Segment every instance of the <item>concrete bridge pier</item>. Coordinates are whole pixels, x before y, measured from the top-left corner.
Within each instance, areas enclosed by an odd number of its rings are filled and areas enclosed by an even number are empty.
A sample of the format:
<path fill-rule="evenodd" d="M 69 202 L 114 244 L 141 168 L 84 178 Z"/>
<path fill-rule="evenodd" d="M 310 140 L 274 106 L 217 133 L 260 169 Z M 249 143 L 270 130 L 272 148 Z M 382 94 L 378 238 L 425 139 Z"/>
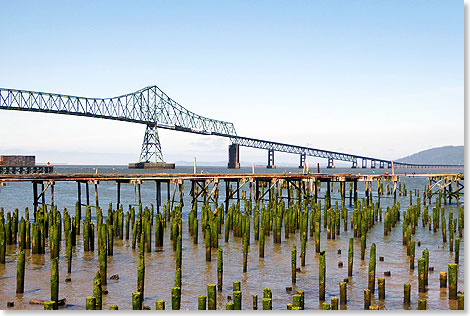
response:
<path fill-rule="evenodd" d="M 333 168 L 334 166 L 334 162 L 333 158 L 328 158 L 328 164 L 327 168 Z"/>
<path fill-rule="evenodd" d="M 268 163 L 267 168 L 270 169 L 275 169 L 276 167 L 274 163 L 274 150 L 270 149 L 268 151 Z"/>
<path fill-rule="evenodd" d="M 300 155 L 300 159 L 299 168 L 302 169 L 305 167 L 306 154 L 305 153 L 301 153 Z"/>
<path fill-rule="evenodd" d="M 375 160 L 371 160 L 371 169 L 375 169 L 376 167 L 376 161 Z"/>
<path fill-rule="evenodd" d="M 368 160 L 364 159 L 362 161 L 362 168 L 367 168 L 367 161 Z"/>
<path fill-rule="evenodd" d="M 382 169 L 384 168 L 384 161 L 380 161 L 379 164 L 379 168 Z"/>
<path fill-rule="evenodd" d="M 228 169 L 238 169 L 240 168 L 239 157 L 239 145 L 237 144 L 230 144 L 228 154 L 229 154 L 228 161 Z"/>

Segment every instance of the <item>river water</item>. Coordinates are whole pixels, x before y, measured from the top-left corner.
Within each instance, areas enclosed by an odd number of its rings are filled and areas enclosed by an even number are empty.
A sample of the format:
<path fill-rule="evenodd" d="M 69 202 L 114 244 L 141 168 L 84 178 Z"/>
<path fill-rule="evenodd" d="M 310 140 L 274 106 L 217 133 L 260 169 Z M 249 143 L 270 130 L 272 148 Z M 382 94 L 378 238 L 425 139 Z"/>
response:
<path fill-rule="evenodd" d="M 439 289 L 439 271 L 447 271 L 448 263 L 454 262 L 454 253 L 449 251 L 449 244 L 443 243 L 440 231 L 434 233 L 419 223 L 414 239 L 422 245 L 416 247 L 415 271 L 410 271 L 406 249 L 402 244 L 402 231 L 400 222 L 387 237 L 383 237 L 383 222 L 378 222 L 367 234 L 366 260 L 360 261 L 360 240 L 356 238 L 354 242 L 354 273 L 347 286 L 348 300 L 347 309 L 358 310 L 363 309 L 363 289 L 367 288 L 368 259 L 371 242 L 376 242 L 377 258 L 384 256 L 384 262 L 377 260 L 376 277 L 384 276 L 384 271 L 391 271 L 391 276 L 386 278 L 386 299 L 379 302 L 377 288 L 372 303 L 383 309 L 403 309 L 403 283 L 411 283 L 411 309 L 417 309 L 418 299 L 425 298 L 429 309 L 457 309 L 457 301 L 449 301 L 447 289 Z M 300 256 L 300 238 L 298 233 L 285 239 L 282 231 L 282 244 L 273 244 L 272 235 L 266 237 L 265 258 L 258 258 L 258 242 L 254 239 L 252 227 L 247 272 L 242 272 L 242 239 L 231 235 L 227 244 L 221 234 L 218 245 L 223 249 L 224 263 L 223 291 L 218 293 L 217 301 L 218 309 L 224 309 L 228 301 L 227 296 L 232 295 L 232 281 L 241 281 L 243 309 L 252 309 L 252 294 L 258 294 L 258 308 L 262 308 L 263 287 L 271 287 L 273 299 L 272 305 L 273 309 L 285 310 L 288 303 L 292 303 L 292 296 L 298 288 L 305 290 L 305 309 L 319 309 L 318 290 L 319 255 L 315 253 L 314 240 L 309 238 L 307 243 L 306 264 L 297 275 L 297 283 L 292 285 L 290 263 L 292 244 L 295 243 Z M 48 248 L 45 255 L 33 255 L 26 249 L 25 294 L 15 294 L 16 280 L 16 246 L 7 246 L 7 263 L 0 266 L 0 307 L 6 310 L 6 301 L 15 302 L 13 309 L 43 309 L 43 305 L 29 305 L 30 299 L 50 300 L 50 268 Z M 217 252 L 213 249 L 211 262 L 205 262 L 205 249 L 200 228 L 198 246 L 187 233 L 187 218 L 183 217 L 183 252 L 181 308 L 196 310 L 198 295 L 207 294 L 206 284 L 217 284 Z M 60 298 L 66 298 L 65 309 L 85 309 L 85 298 L 93 294 L 93 279 L 99 266 L 97 252 L 84 252 L 81 235 L 73 255 L 71 276 L 67 274 L 64 243 L 61 248 L 60 259 Z M 108 294 L 103 296 L 103 309 L 109 309 L 110 305 L 117 304 L 120 309 L 131 309 L 131 293 L 136 291 L 138 251 L 132 249 L 129 241 L 115 240 L 114 256 L 108 258 L 108 277 L 119 273 L 119 280 L 109 280 L 106 287 Z M 171 309 L 171 289 L 174 285 L 175 267 L 175 257 L 169 241 L 169 228 L 165 232 L 164 246 L 162 251 L 146 253 L 145 258 L 146 267 L 144 304 L 155 310 L 155 300 L 165 299 L 167 309 Z M 347 277 L 348 242 L 353 233 L 350 228 L 345 233 L 341 221 L 341 234 L 334 240 L 327 240 L 325 232 L 321 234 L 321 248 L 326 250 L 326 302 L 333 296 L 339 296 L 339 282 Z M 26 206 L 32 209 L 32 186 L 30 182 L 20 183 L 9 183 L 0 188 L 0 206 L 8 212 L 18 208 L 21 216 Z M 77 183 L 56 182 L 53 201 L 61 210 L 65 207 L 73 213 L 77 196 Z M 146 173 L 150 170 L 131 170 L 121 166 L 66 166 L 54 168 L 56 173 Z M 418 293 L 417 261 L 426 247 L 430 253 L 430 266 L 435 270 L 429 274 L 429 284 L 427 293 Z M 105 216 L 109 203 L 116 204 L 116 183 L 102 181 L 99 185 L 99 200 Z M 126 210 L 129 204 L 137 205 L 137 194 L 133 184 L 121 184 L 121 202 Z M 142 203 L 146 205 L 155 204 L 155 182 L 143 182 L 141 187 Z M 360 169 L 336 168 L 320 170 L 324 173 L 344 173 L 379 174 L 389 169 Z M 252 167 L 234 170 L 218 167 L 198 167 L 197 173 L 252 173 Z M 464 292 L 465 238 L 461 236 L 458 290 Z M 421 200 L 423 187 L 428 183 L 425 177 L 407 177 L 400 180 L 406 183 L 407 190 L 420 189 Z M 397 169 L 396 174 L 464 172 L 461 170 L 413 169 Z M 185 190 L 183 214 L 187 215 L 191 208 L 190 185 L 189 180 L 185 185 Z M 294 173 L 300 171 L 296 168 L 286 168 L 268 169 L 257 167 L 254 172 Z M 157 171 L 167 173 L 193 173 L 193 167 L 178 167 L 174 170 Z M 451 205 L 444 206 L 447 220 L 449 211 L 453 211 L 455 219 L 458 215 L 457 203 L 453 201 Z M 397 196 L 403 213 L 409 204 L 409 196 Z M 393 204 L 393 196 L 381 198 L 382 210 Z M 359 199 L 364 196 L 364 183 L 358 183 Z M 219 203 L 225 200 L 223 184 L 219 192 Z M 162 184 L 162 201 L 166 203 L 166 185 Z M 333 202 L 339 195 L 336 185 L 332 196 Z M 93 186 L 90 186 L 90 201 L 94 201 Z M 82 203 L 86 200 L 84 187 L 82 187 Z M 327 186 L 323 185 L 319 196 L 323 196 Z M 377 200 L 376 184 L 374 184 L 374 201 Z M 340 260 L 345 264 L 342 268 L 337 267 Z M 291 286 L 294 290 L 288 293 L 285 288 Z M 72 282 L 65 282 L 65 277 L 70 277 Z M 348 207 L 349 215 L 353 211 Z M 460 206 L 464 203 L 461 197 Z"/>

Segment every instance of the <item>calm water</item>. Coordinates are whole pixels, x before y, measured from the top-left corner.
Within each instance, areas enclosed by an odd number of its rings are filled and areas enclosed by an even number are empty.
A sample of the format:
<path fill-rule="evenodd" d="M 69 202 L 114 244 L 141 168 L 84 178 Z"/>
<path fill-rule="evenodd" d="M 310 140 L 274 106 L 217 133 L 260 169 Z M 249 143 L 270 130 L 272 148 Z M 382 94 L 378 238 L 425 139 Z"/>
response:
<path fill-rule="evenodd" d="M 417 301 L 421 298 L 427 298 L 428 309 L 456 309 L 456 301 L 449 302 L 446 289 L 439 290 L 439 271 L 447 271 L 447 264 L 453 261 L 454 253 L 449 252 L 448 244 L 442 243 L 441 231 L 434 233 L 421 226 L 416 230 L 415 240 L 421 242 L 421 246 L 416 248 L 415 270 L 410 272 L 406 249 L 402 244 L 402 230 L 400 222 L 387 237 L 383 237 L 383 222 L 378 222 L 367 234 L 366 260 L 360 261 L 360 239 L 355 240 L 354 257 L 354 274 L 347 286 L 348 296 L 347 309 L 363 309 L 363 289 L 367 287 L 368 256 L 371 242 L 375 242 L 377 247 L 377 257 L 384 256 L 384 262 L 377 261 L 377 277 L 383 276 L 383 271 L 391 271 L 391 277 L 386 277 L 386 301 L 371 301 L 384 309 L 403 309 L 403 283 L 411 283 L 411 309 L 417 309 Z M 218 309 L 225 309 L 228 295 L 232 295 L 232 281 L 240 280 L 243 296 L 243 309 L 251 309 L 252 294 L 258 294 L 258 307 L 262 308 L 262 295 L 264 286 L 271 288 L 273 295 L 273 309 L 285 309 L 296 289 L 305 289 L 305 309 L 318 309 L 318 265 L 319 257 L 315 252 L 314 241 L 309 239 L 307 243 L 306 265 L 297 274 L 297 284 L 291 285 L 290 256 L 292 246 L 295 242 L 300 256 L 300 238 L 298 233 L 285 239 L 282 231 L 282 244 L 273 244 L 272 236 L 266 237 L 265 258 L 258 258 L 258 242 L 254 240 L 252 227 L 247 273 L 242 273 L 242 240 L 231 235 L 229 243 L 225 243 L 222 233 L 219 243 L 224 252 L 224 279 L 223 291 L 218 293 Z M 7 301 L 15 301 L 15 309 L 43 309 L 42 305 L 29 305 L 29 300 L 33 298 L 46 300 L 50 298 L 49 278 L 50 272 L 48 248 L 45 255 L 32 255 L 26 250 L 25 294 L 15 294 L 16 280 L 16 247 L 10 245 L 7 250 L 7 263 L 0 266 L 0 305 L 4 309 Z M 187 220 L 183 218 L 182 308 L 197 309 L 197 296 L 206 293 L 206 284 L 217 283 L 216 250 L 212 250 L 212 262 L 205 262 L 205 249 L 199 228 L 199 244 L 195 245 L 187 233 Z M 61 248 L 60 267 L 60 298 L 67 298 L 66 309 L 85 309 L 85 297 L 92 295 L 93 279 L 98 267 L 98 253 L 83 253 L 81 236 L 74 252 L 71 282 L 66 283 L 67 272 L 64 243 Z M 128 241 L 115 240 L 114 256 L 108 258 L 108 278 L 114 274 L 119 274 L 119 281 L 109 280 L 106 288 L 110 293 L 103 296 L 103 309 L 108 309 L 110 304 L 117 304 L 120 309 L 131 309 L 131 293 L 136 290 L 138 249 L 133 251 Z M 166 301 L 167 309 L 171 309 L 171 289 L 174 283 L 175 265 L 174 253 L 169 242 L 169 230 L 166 230 L 163 251 L 146 253 L 145 304 L 155 310 L 155 300 L 162 299 Z M 321 234 L 321 248 L 326 250 L 327 272 L 326 299 L 329 303 L 331 296 L 339 296 L 339 282 L 347 277 L 347 258 L 348 242 L 353 233 L 350 228 L 345 233 L 341 222 L 341 234 L 334 240 L 327 240 L 325 232 Z M 0 207 L 4 207 L 5 211 L 12 211 L 17 207 L 23 215 L 25 207 L 32 208 L 32 185 L 28 183 L 9 183 L 0 188 Z M 77 183 L 57 183 L 55 187 L 54 202 L 61 210 L 65 207 L 74 213 L 74 207 L 77 200 Z M 430 267 L 434 267 L 434 272 L 430 272 L 428 292 L 418 294 L 417 269 L 417 259 L 426 247 L 430 252 Z M 105 215 L 109 203 L 116 204 L 116 183 L 100 182 L 99 187 L 99 199 Z M 133 184 L 121 184 L 121 201 L 125 206 L 137 204 L 137 194 Z M 155 204 L 155 182 L 144 182 L 141 188 L 143 205 Z M 214 167 L 198 167 L 198 172 L 211 173 L 251 173 L 251 168 L 232 170 Z M 96 173 L 95 167 L 55 167 L 56 173 Z M 148 170 L 129 170 L 125 167 L 99 167 L 97 173 L 148 173 Z M 428 182 L 425 178 L 402 178 L 408 190 L 422 189 Z M 458 290 L 464 292 L 464 236 L 461 241 Z M 372 169 L 321 169 L 322 173 L 353 173 L 372 174 Z M 191 209 L 190 185 L 186 182 L 183 214 L 187 214 Z M 462 170 L 418 170 L 402 169 L 395 173 L 462 172 Z M 273 170 L 257 167 L 255 172 L 299 172 L 297 168 L 280 168 Z M 180 167 L 173 170 L 166 170 L 162 172 L 193 173 L 193 167 Z M 455 219 L 458 214 L 457 204 L 445 205 L 446 217 L 452 209 Z M 409 196 L 398 196 L 403 212 L 409 204 Z M 383 211 L 393 203 L 393 198 L 382 197 L 381 204 Z M 219 204 L 224 200 L 225 188 L 222 183 L 219 193 Z M 364 184 L 358 183 L 359 198 L 364 197 Z M 166 185 L 162 184 L 162 200 L 166 203 Z M 90 185 L 90 202 L 94 203 L 94 188 Z M 84 185 L 82 186 L 82 202 L 86 201 Z M 389 170 L 376 168 L 376 174 Z M 332 198 L 338 198 L 337 185 Z M 287 286 L 293 286 L 293 292 L 286 292 Z M 344 262 L 343 268 L 338 268 L 338 261 Z M 323 197 L 326 185 L 320 190 Z M 373 187 L 376 201 L 376 183 Z M 342 254 L 337 254 L 338 249 L 342 250 Z M 46 194 L 48 203 L 50 195 Z M 463 197 L 460 202 L 463 206 Z"/>

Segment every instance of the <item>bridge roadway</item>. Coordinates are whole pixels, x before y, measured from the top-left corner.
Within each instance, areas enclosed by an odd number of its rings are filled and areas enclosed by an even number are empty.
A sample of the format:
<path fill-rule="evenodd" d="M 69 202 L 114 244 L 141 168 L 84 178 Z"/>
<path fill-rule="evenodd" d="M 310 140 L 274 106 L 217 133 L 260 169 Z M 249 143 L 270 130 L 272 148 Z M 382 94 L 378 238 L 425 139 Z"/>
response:
<path fill-rule="evenodd" d="M 268 150 L 268 168 L 274 168 L 274 151 L 296 154 L 300 155 L 299 168 L 304 168 L 306 156 L 310 156 L 328 159 L 328 167 L 332 169 L 335 160 L 351 162 L 353 168 L 357 168 L 359 158 L 362 162 L 362 168 L 366 168 L 369 161 L 371 168 L 391 168 L 392 161 L 383 159 L 343 153 L 263 140 L 238 136 L 233 123 L 207 118 L 191 112 L 169 97 L 157 86 L 149 86 L 135 92 L 111 98 L 89 98 L 42 92 L 0 88 L 0 109 L 73 115 L 115 120 L 143 124 L 147 125 L 139 161 L 140 162 L 164 162 L 159 139 L 157 128 L 161 128 L 204 135 L 212 135 L 230 138 L 228 168 L 239 168 L 239 146 L 243 146 Z M 449 165 L 411 164 L 399 162 L 394 162 L 394 167 L 401 168 L 463 168 L 463 165 Z"/>

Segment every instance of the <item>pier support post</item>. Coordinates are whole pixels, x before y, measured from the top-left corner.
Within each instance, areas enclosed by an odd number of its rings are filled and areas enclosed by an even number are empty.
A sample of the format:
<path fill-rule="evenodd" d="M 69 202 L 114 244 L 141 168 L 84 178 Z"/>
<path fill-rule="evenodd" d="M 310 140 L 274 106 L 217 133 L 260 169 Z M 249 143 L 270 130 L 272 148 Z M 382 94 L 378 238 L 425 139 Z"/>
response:
<path fill-rule="evenodd" d="M 170 200 L 170 182 L 168 179 L 167 184 L 167 202 L 171 201 Z"/>
<path fill-rule="evenodd" d="M 227 213 L 229 206 L 229 183 L 231 183 L 227 180 L 225 180 L 225 189 L 226 187 L 225 194 L 225 210 Z"/>
<path fill-rule="evenodd" d="M 78 203 L 78 208 L 80 215 L 81 213 L 81 208 L 82 204 L 81 199 L 81 182 L 79 181 L 77 181 L 77 187 Z"/>
<path fill-rule="evenodd" d="M 46 202 L 45 200 L 45 196 L 44 192 L 45 194 L 44 182 L 41 183 L 41 188 L 42 194 L 41 192 L 42 202 L 42 203 L 43 208 Z"/>
<path fill-rule="evenodd" d="M 354 185 L 353 189 L 354 193 L 354 204 L 356 205 L 358 199 L 357 184 L 357 180 L 354 180 Z"/>
<path fill-rule="evenodd" d="M 362 159 L 362 168 L 367 168 L 367 160 L 366 159 Z"/>
<path fill-rule="evenodd" d="M 37 187 L 37 182 L 32 182 L 33 184 L 33 198 L 34 214 L 35 219 L 36 217 L 36 213 L 38 208 L 38 204 Z"/>
<path fill-rule="evenodd" d="M 54 204 L 54 182 L 52 181 L 50 182 L 51 192 L 51 208 Z"/>
<path fill-rule="evenodd" d="M 118 180 L 117 182 L 117 204 L 116 208 L 119 209 L 120 203 L 120 194 L 121 184 Z"/>
<path fill-rule="evenodd" d="M 87 181 L 86 186 L 86 204 L 87 206 L 90 205 L 89 196 L 89 185 L 87 184 L 89 184 Z"/>
<path fill-rule="evenodd" d="M 95 196 L 95 203 L 97 209 L 99 206 L 98 191 L 98 183 L 100 182 L 96 181 L 94 182 Z"/>
<path fill-rule="evenodd" d="M 157 213 L 160 213 L 161 199 L 161 183 L 160 181 L 156 181 L 156 199 Z"/>

